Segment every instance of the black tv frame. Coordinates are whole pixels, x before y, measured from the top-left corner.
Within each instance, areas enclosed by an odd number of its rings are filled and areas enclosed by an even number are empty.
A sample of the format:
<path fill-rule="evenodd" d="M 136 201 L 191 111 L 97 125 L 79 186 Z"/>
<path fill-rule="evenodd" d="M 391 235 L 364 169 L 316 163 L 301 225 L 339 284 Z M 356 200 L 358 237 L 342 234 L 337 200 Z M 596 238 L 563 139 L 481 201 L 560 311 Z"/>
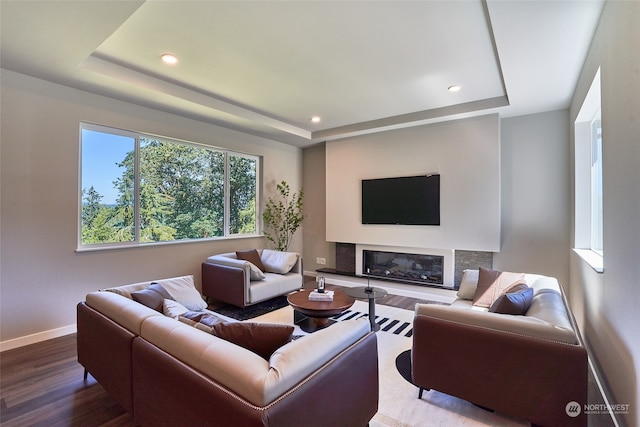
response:
<path fill-rule="evenodd" d="M 427 174 L 423 175 L 384 178 L 362 179 L 361 206 L 361 223 L 367 225 L 407 225 L 440 226 L 440 174 Z"/>

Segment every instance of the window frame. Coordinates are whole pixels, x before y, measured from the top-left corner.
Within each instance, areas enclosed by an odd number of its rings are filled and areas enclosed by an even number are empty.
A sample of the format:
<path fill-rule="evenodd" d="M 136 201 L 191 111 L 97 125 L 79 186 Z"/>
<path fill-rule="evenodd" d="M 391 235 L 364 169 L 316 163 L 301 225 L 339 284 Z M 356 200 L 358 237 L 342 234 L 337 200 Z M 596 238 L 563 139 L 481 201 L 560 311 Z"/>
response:
<path fill-rule="evenodd" d="M 136 132 L 88 122 L 80 122 L 79 129 L 78 190 L 77 247 L 76 252 L 167 245 L 193 243 L 219 240 L 253 238 L 262 236 L 262 202 L 262 156 L 239 152 L 211 145 L 141 132 Z M 219 236 L 196 238 L 188 238 L 164 241 L 142 242 L 140 238 L 141 225 L 140 220 L 140 154 L 141 142 L 142 138 L 155 139 L 172 143 L 223 153 L 224 157 L 223 235 Z M 133 241 L 86 244 L 82 241 L 83 184 L 82 180 L 83 162 L 83 130 L 105 133 L 134 139 L 135 162 L 134 167 L 134 237 Z M 255 233 L 230 233 L 230 209 L 231 205 L 230 182 L 230 156 L 246 158 L 255 161 Z"/>
<path fill-rule="evenodd" d="M 604 220 L 603 197 L 604 199 L 602 152 L 605 138 L 602 119 L 600 80 L 600 69 L 598 69 L 581 107 L 574 122 L 574 163 L 574 251 L 598 273 L 602 273 L 604 269 Z M 599 143 L 594 131 L 595 122 L 599 120 Z"/>

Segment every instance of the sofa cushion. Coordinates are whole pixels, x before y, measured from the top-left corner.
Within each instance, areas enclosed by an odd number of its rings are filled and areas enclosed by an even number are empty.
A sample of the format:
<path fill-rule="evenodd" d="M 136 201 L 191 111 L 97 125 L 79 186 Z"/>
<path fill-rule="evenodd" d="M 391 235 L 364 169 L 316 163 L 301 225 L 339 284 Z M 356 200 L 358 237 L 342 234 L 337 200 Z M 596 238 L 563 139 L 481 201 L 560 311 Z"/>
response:
<path fill-rule="evenodd" d="M 249 261 L 262 272 L 264 272 L 265 268 L 258 253 L 256 249 L 241 251 L 236 251 L 236 255 L 237 259 Z"/>
<path fill-rule="evenodd" d="M 163 303 L 163 315 L 176 319 L 181 315 L 188 311 L 188 309 L 178 302 L 174 300 L 170 299 L 165 299 Z"/>
<path fill-rule="evenodd" d="M 292 273 L 285 275 L 273 273 L 265 273 L 265 280 L 251 282 L 249 289 L 248 300 L 252 304 L 269 299 L 273 298 L 274 296 L 283 295 L 293 291 L 298 290 L 303 286 L 303 279 L 302 275 Z"/>
<path fill-rule="evenodd" d="M 458 298 L 468 300 L 473 300 L 477 289 L 479 270 L 464 269 L 459 289 L 457 295 Z"/>
<path fill-rule="evenodd" d="M 169 293 L 171 297 L 190 310 L 197 311 L 207 308 L 208 304 L 203 299 L 199 292 L 195 287 L 193 277 L 192 275 L 191 275 L 161 280 L 154 282 L 160 285 Z"/>
<path fill-rule="evenodd" d="M 513 286 L 519 283 L 524 283 L 525 275 L 521 273 L 503 272 L 480 267 L 479 270 L 477 289 L 473 301 L 473 306 L 490 307 L 498 297 L 509 290 Z"/>
<path fill-rule="evenodd" d="M 298 253 L 286 252 L 264 249 L 262 252 L 261 259 L 267 273 L 268 272 L 282 274 L 286 274 L 291 270 L 298 260 Z"/>
<path fill-rule="evenodd" d="M 293 326 L 288 325 L 257 323 L 246 322 L 230 323 L 223 322 L 212 325 L 212 334 L 249 350 L 259 355 L 267 361 L 275 351 L 290 341 L 294 330 Z"/>
<path fill-rule="evenodd" d="M 523 315 L 527 312 L 532 302 L 534 293 L 532 288 L 528 287 L 525 283 L 519 283 L 510 289 L 510 291 L 502 295 L 490 306 L 489 311 L 502 314 Z"/>
<path fill-rule="evenodd" d="M 167 299 L 171 299 L 171 295 L 161 286 L 153 282 L 150 286 L 145 289 L 130 293 L 133 300 L 157 311 L 163 312 L 164 300 Z"/>

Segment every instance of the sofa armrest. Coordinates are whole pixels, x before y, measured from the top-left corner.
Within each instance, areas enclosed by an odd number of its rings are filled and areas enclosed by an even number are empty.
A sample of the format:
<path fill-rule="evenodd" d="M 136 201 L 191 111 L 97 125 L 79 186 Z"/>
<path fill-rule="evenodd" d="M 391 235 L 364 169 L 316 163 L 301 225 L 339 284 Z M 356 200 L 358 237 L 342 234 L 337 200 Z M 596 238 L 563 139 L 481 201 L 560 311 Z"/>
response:
<path fill-rule="evenodd" d="M 241 260 L 233 257 L 228 256 L 225 254 L 221 254 L 208 257 L 205 261 L 205 263 L 215 265 L 221 265 L 243 269 L 249 273 L 250 269 L 249 262 L 245 260 Z"/>
<path fill-rule="evenodd" d="M 239 425 L 251 427 L 283 427 L 303 425 L 308 427 L 339 426 L 365 426 L 376 412 L 378 405 L 378 359 L 376 334 L 369 332 L 368 322 L 352 321 L 340 323 L 311 335 L 309 339 L 313 344 L 312 360 L 307 360 L 308 353 L 304 347 L 282 349 L 288 355 L 278 362 L 279 369 L 254 353 L 221 339 L 167 318 L 157 318 L 145 323 L 143 337 L 134 340 L 134 397 L 136 422 L 143 425 Z M 339 344 L 328 341 L 321 335 L 312 337 L 325 331 L 336 337 Z M 319 396 L 323 404 L 317 405 Z"/>
<path fill-rule="evenodd" d="M 286 427 L 291 426 L 320 427 L 331 426 L 366 426 L 378 411 L 379 389 L 377 336 L 369 331 L 362 339 L 349 347 L 294 387 L 268 407 L 269 425 Z M 319 396 L 322 403 L 318 403 Z"/>
<path fill-rule="evenodd" d="M 144 322 L 141 337 L 195 369 L 227 387 L 253 404 L 259 406 L 269 405 L 302 381 L 315 375 L 328 363 L 371 333 L 367 321 L 353 320 L 341 322 L 291 342 L 276 350 L 268 362 L 253 352 L 229 342 L 167 317 L 155 317 Z M 377 352 L 373 352 L 371 356 L 377 361 Z"/>
<path fill-rule="evenodd" d="M 128 413 L 133 413 L 132 378 L 132 345 L 136 335 L 111 319 L 85 303 L 81 302 L 77 306 L 77 353 L 78 361 Z"/>
<path fill-rule="evenodd" d="M 303 273 L 303 262 L 302 257 L 299 253 L 295 253 L 298 255 L 296 263 L 294 265 L 290 271 L 290 273 L 304 274 Z"/>
<path fill-rule="evenodd" d="M 250 276 L 248 263 L 244 260 L 239 263 L 247 263 L 246 269 L 242 266 L 234 266 L 227 264 L 210 263 L 208 258 L 207 262 L 202 263 L 202 295 L 240 307 L 245 307 L 249 298 L 249 284 Z"/>
<path fill-rule="evenodd" d="M 583 413 L 574 419 L 566 415 L 566 405 L 574 400 L 581 406 L 587 402 L 588 361 L 586 349 L 582 346 L 546 340 L 426 315 L 417 315 L 414 320 L 414 328 L 412 354 L 412 380 L 417 386 L 450 394 L 505 414 L 524 419 L 539 425 L 583 426 L 587 420 Z"/>

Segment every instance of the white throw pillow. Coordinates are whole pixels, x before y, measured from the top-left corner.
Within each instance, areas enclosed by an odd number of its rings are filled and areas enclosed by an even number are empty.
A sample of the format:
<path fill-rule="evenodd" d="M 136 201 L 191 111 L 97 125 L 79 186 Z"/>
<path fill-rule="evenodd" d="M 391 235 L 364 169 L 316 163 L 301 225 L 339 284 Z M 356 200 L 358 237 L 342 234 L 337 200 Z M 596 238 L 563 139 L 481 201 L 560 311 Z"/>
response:
<path fill-rule="evenodd" d="M 266 277 L 262 271 L 255 265 L 251 262 L 247 261 L 250 267 L 250 280 L 252 281 L 256 281 L 265 279 Z"/>
<path fill-rule="evenodd" d="M 189 310 L 181 304 L 174 300 L 165 299 L 163 305 L 163 315 L 173 318 L 177 318 L 181 315 L 185 313 Z"/>
<path fill-rule="evenodd" d="M 178 302 L 184 306 L 189 310 L 198 311 L 205 309 L 208 305 L 204 300 L 197 289 L 195 288 L 193 276 L 191 275 L 161 280 L 153 282 L 160 285 Z"/>
<path fill-rule="evenodd" d="M 267 249 L 263 249 L 261 256 L 261 260 L 267 272 L 282 274 L 288 273 L 296 263 L 298 259 L 298 254 L 296 253 L 277 251 Z"/>
<path fill-rule="evenodd" d="M 473 300 L 476 292 L 478 281 L 479 274 L 479 270 L 464 269 L 458 293 L 457 294 L 458 298 L 468 300 Z"/>

